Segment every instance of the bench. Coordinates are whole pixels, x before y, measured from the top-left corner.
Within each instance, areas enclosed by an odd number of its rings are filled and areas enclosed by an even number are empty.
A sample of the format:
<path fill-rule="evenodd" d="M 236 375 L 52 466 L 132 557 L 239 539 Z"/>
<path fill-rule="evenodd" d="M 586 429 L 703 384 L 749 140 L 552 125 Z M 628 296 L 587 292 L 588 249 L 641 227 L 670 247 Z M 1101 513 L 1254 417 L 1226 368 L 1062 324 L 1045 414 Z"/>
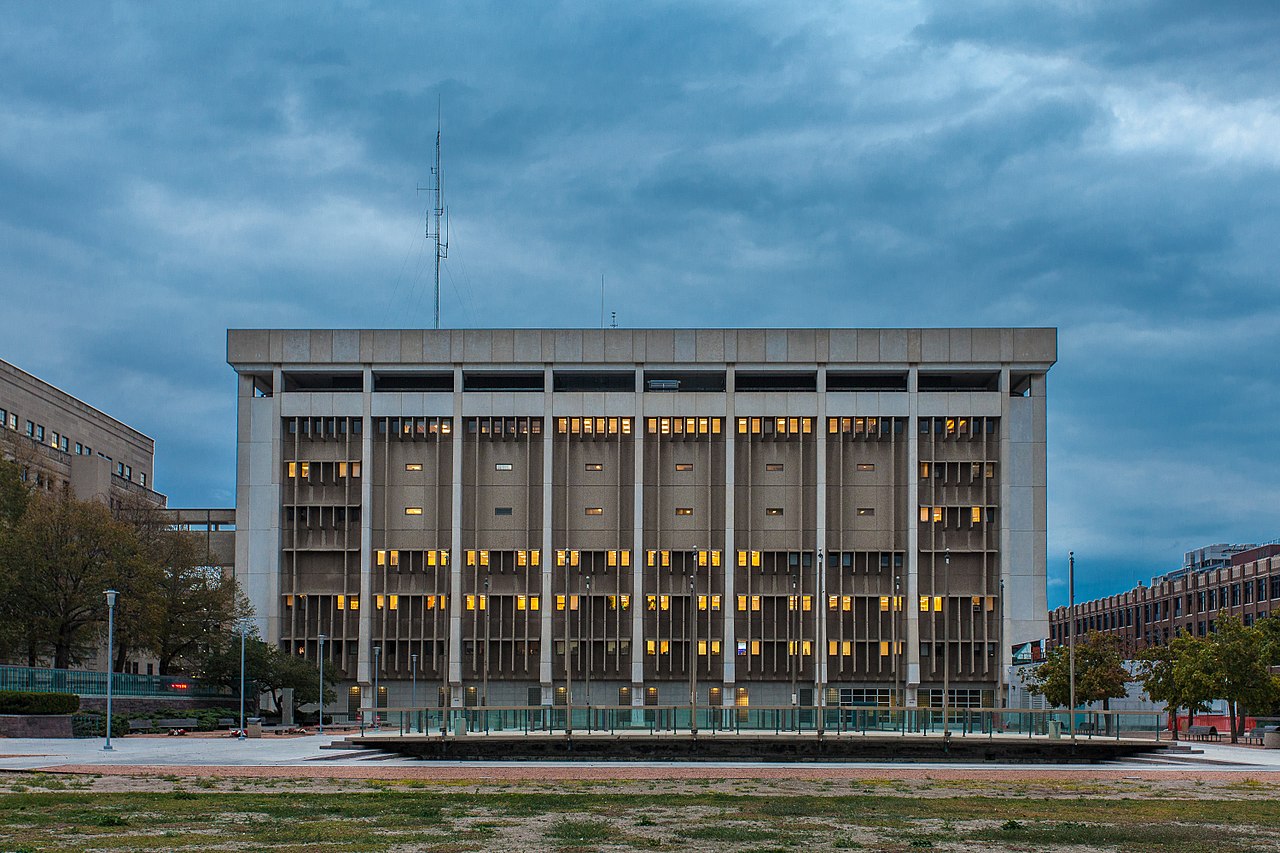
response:
<path fill-rule="evenodd" d="M 1241 740 L 1246 743 L 1254 743 L 1261 744 L 1263 741 L 1263 734 L 1266 732 L 1264 727 L 1258 726 L 1251 730 L 1244 732 L 1241 736 Z"/>
<path fill-rule="evenodd" d="M 171 733 L 178 731 L 194 730 L 198 725 L 198 720 L 194 718 L 176 718 L 172 719 L 163 719 L 155 721 L 155 727 L 158 728 L 166 729 Z"/>
<path fill-rule="evenodd" d="M 1207 725 L 1192 725 L 1187 729 L 1188 738 L 1192 740 L 1208 741 L 1209 740 L 1217 741 L 1221 739 L 1221 735 L 1217 731 L 1216 727 Z"/>
<path fill-rule="evenodd" d="M 239 725 L 237 719 L 227 718 L 219 718 L 217 725 L 220 728 L 225 728 L 230 729 L 235 728 Z"/>
<path fill-rule="evenodd" d="M 128 721 L 129 733 L 145 732 L 155 728 L 153 721 L 148 719 L 144 720 L 137 719 Z"/>

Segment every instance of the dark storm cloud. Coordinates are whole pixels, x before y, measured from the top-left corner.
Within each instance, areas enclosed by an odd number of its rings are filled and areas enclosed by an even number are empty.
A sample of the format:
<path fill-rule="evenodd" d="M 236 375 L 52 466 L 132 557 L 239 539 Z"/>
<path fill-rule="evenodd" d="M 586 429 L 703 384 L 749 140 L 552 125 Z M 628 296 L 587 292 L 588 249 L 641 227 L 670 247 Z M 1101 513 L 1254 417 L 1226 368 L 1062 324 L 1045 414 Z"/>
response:
<path fill-rule="evenodd" d="M 1274 424 L 1280 411 L 1280 290 L 1275 285 L 1280 112 L 1274 54 L 1280 19 L 1271 3 L 1128 3 L 601 4 L 488 4 L 434 8 L 417 4 L 7 5 L 0 40 L 0 296 L 12 329 L 1 354 L 157 437 L 157 483 L 180 504 L 230 503 L 233 485 L 234 385 L 223 350 L 226 326 L 392 326 L 430 322 L 430 256 L 421 239 L 438 102 L 442 105 L 453 244 L 443 277 L 444 317 L 450 325 L 591 325 L 598 322 L 600 274 L 622 325 L 1060 325 L 1061 358 L 1050 379 L 1050 549 L 1055 570 L 1073 546 L 1082 560 L 1081 594 L 1104 592 L 1171 567 L 1184 549 L 1214 541 L 1273 539 L 1279 526 Z"/>

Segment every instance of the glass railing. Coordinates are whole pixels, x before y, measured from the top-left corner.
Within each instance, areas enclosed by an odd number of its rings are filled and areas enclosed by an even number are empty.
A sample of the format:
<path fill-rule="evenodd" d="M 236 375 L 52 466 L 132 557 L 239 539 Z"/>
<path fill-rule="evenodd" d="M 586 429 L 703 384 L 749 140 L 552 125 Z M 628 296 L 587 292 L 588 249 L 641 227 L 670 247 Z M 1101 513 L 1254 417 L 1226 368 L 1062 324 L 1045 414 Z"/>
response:
<path fill-rule="evenodd" d="M 103 672 L 9 666 L 0 666 L 0 690 L 32 692 L 62 692 L 78 694 L 83 697 L 106 697 L 107 674 Z M 224 689 L 203 684 L 193 679 L 169 676 L 112 673 L 112 695 L 124 697 L 161 698 L 208 698 L 229 695 Z"/>
<path fill-rule="evenodd" d="M 966 737 L 1022 737 L 1071 738 L 1073 715 L 1065 710 L 966 708 L 936 708 L 793 706 L 771 707 L 695 707 L 678 705 L 629 707 L 585 706 L 541 706 L 430 708 L 379 708 L 376 725 L 367 710 L 362 725 L 364 733 L 377 728 L 382 734 L 454 736 L 468 734 L 714 734 L 903 735 Z M 1077 711 L 1074 715 L 1074 735 L 1078 738 L 1118 738 L 1167 739 L 1166 714 L 1146 711 Z"/>

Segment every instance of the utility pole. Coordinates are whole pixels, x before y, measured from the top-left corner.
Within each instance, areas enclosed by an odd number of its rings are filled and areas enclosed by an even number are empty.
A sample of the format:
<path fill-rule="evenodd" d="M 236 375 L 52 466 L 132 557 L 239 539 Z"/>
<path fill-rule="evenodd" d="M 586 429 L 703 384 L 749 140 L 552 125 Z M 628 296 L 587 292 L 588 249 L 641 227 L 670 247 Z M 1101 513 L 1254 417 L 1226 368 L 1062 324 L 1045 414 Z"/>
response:
<path fill-rule="evenodd" d="M 1069 652 L 1069 696 L 1070 708 L 1069 723 L 1071 739 L 1074 745 L 1076 741 L 1075 709 L 1076 705 L 1075 674 L 1075 654 L 1076 624 L 1074 554 L 1073 550 L 1069 555 L 1069 628 L 1068 632 Z"/>
<path fill-rule="evenodd" d="M 426 219 L 425 238 L 434 242 L 435 258 L 434 329 L 440 329 L 440 262 L 448 257 L 449 240 L 448 229 L 448 212 L 443 199 L 443 188 L 441 144 L 442 135 L 441 130 L 440 103 L 438 99 L 437 130 L 435 142 L 435 162 L 431 170 L 432 182 L 430 187 L 417 187 L 418 191 L 427 191 L 433 194 L 434 204 Z"/>

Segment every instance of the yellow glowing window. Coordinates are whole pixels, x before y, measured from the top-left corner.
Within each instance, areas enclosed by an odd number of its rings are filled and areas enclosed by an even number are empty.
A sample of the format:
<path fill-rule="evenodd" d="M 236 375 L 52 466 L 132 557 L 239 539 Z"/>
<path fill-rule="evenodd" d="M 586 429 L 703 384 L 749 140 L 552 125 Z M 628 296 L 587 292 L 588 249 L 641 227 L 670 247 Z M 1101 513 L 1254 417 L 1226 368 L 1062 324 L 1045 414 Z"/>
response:
<path fill-rule="evenodd" d="M 620 420 L 620 423 L 622 434 L 627 435 L 631 434 L 632 422 L 631 418 L 625 418 Z"/>
<path fill-rule="evenodd" d="M 620 559 L 622 567 L 629 567 L 630 563 L 630 551 L 621 551 L 620 554 Z"/>
<path fill-rule="evenodd" d="M 665 655 L 670 653 L 670 641 L 666 640 L 661 640 L 659 646 L 659 653 Z"/>
<path fill-rule="evenodd" d="M 751 567 L 761 567 L 762 552 L 758 551 L 751 551 Z"/>
<path fill-rule="evenodd" d="M 447 602 L 448 596 L 444 595 L 440 595 L 438 598 L 438 605 L 441 610 L 447 609 Z"/>
<path fill-rule="evenodd" d="M 585 514 L 588 516 L 603 516 L 603 507 L 587 507 L 585 510 Z"/>
<path fill-rule="evenodd" d="M 678 516 L 693 516 L 693 507 L 677 507 L 674 513 Z"/>
<path fill-rule="evenodd" d="M 566 434 L 568 430 L 568 422 L 566 418 L 557 418 L 557 432 L 560 434 Z"/>
<path fill-rule="evenodd" d="M 388 597 L 388 609 L 393 611 L 398 610 L 398 595 L 393 594 Z"/>
<path fill-rule="evenodd" d="M 995 464 L 989 462 L 985 464 L 985 478 L 993 478 L 995 474 Z"/>
<path fill-rule="evenodd" d="M 359 607 L 359 598 L 356 596 L 351 596 L 349 602 L 350 606 L 350 610 L 354 611 L 358 611 Z"/>
<path fill-rule="evenodd" d="M 762 597 L 759 595 L 751 595 L 751 609 L 753 612 L 757 612 L 761 610 Z"/>
<path fill-rule="evenodd" d="M 489 550 L 481 550 L 478 555 L 479 557 L 479 562 L 480 566 L 489 566 Z"/>
<path fill-rule="evenodd" d="M 746 418 L 739 418 L 737 422 L 737 430 L 739 434 L 746 434 L 748 431 L 748 422 Z"/>
<path fill-rule="evenodd" d="M 711 610 L 717 611 L 721 609 L 722 599 L 721 595 L 717 594 L 711 596 Z"/>
<path fill-rule="evenodd" d="M 813 597 L 810 595 L 803 595 L 802 598 L 802 609 L 805 611 L 811 611 L 813 602 Z"/>
<path fill-rule="evenodd" d="M 654 611 L 657 609 L 657 595 L 646 595 L 646 602 L 647 610 Z"/>
<path fill-rule="evenodd" d="M 663 595 L 659 596 L 659 606 L 662 611 L 666 611 L 670 609 L 670 595 Z"/>
<path fill-rule="evenodd" d="M 703 640 L 699 640 L 697 644 L 697 653 L 699 656 L 703 656 L 707 655 L 708 648 L 707 641 Z"/>
<path fill-rule="evenodd" d="M 890 655 L 890 645 L 889 641 L 880 641 L 880 654 L 882 657 Z"/>
<path fill-rule="evenodd" d="M 890 605 L 890 601 L 888 596 L 880 596 L 880 608 L 881 612 L 888 612 Z"/>
<path fill-rule="evenodd" d="M 530 562 L 531 566 L 538 566 L 540 559 L 540 551 L 535 549 L 529 552 Z"/>
<path fill-rule="evenodd" d="M 714 551 L 710 552 L 711 556 L 711 565 L 714 567 L 719 567 L 721 564 L 721 553 L 718 549 Z"/>
<path fill-rule="evenodd" d="M 699 567 L 706 567 L 708 560 L 708 552 L 704 551 L 697 551 L 697 563 Z"/>
<path fill-rule="evenodd" d="M 657 431 L 657 418 L 648 418 L 646 421 L 646 426 L 648 434 L 655 434 Z"/>
<path fill-rule="evenodd" d="M 623 610 L 629 609 L 630 597 L 629 595 L 623 595 L 619 597 L 621 601 L 621 606 Z"/>
<path fill-rule="evenodd" d="M 719 655 L 721 651 L 721 640 L 711 640 L 711 655 Z"/>
<path fill-rule="evenodd" d="M 798 596 L 794 595 L 790 595 L 788 598 L 788 609 L 793 611 L 798 609 Z"/>
<path fill-rule="evenodd" d="M 982 508 L 978 506 L 971 507 L 971 521 L 976 523 L 982 521 Z"/>
<path fill-rule="evenodd" d="M 698 610 L 703 611 L 707 610 L 708 600 L 707 595 L 699 595 L 697 598 L 697 604 Z"/>
<path fill-rule="evenodd" d="M 834 418 L 828 418 L 828 432 L 833 434 L 838 432 L 838 419 Z"/>
<path fill-rule="evenodd" d="M 612 611 L 617 609 L 617 595 L 610 595 L 606 597 L 608 609 Z"/>
<path fill-rule="evenodd" d="M 928 479 L 930 476 L 930 462 L 920 462 L 920 479 Z"/>
<path fill-rule="evenodd" d="M 380 610 L 384 608 L 385 604 L 385 596 L 380 594 L 376 596 L 375 605 L 376 609 Z"/>
<path fill-rule="evenodd" d="M 392 550 L 388 552 L 389 564 L 394 567 L 399 565 L 399 550 Z"/>
<path fill-rule="evenodd" d="M 341 611 L 345 609 L 346 601 L 346 595 L 338 595 L 336 601 L 337 605 L 337 609 Z"/>
<path fill-rule="evenodd" d="M 932 519 L 934 523 L 939 523 L 943 521 L 943 507 L 932 507 Z"/>
<path fill-rule="evenodd" d="M 299 476 L 303 478 L 309 477 L 309 462 L 299 462 Z"/>
<path fill-rule="evenodd" d="M 288 462 L 288 477 L 293 478 L 297 477 L 297 462 Z"/>
<path fill-rule="evenodd" d="M 828 655 L 833 656 L 837 656 L 839 647 L 838 641 L 830 640 L 828 643 Z"/>
<path fill-rule="evenodd" d="M 942 612 L 943 608 L 943 599 L 939 596 L 935 596 L 933 599 L 933 608 L 934 612 Z"/>
<path fill-rule="evenodd" d="M 572 433 L 577 434 L 581 432 L 581 418 L 570 418 L 570 429 Z"/>
<path fill-rule="evenodd" d="M 994 610 L 995 604 L 995 596 L 990 596 L 985 598 L 985 608 L 988 612 Z"/>
<path fill-rule="evenodd" d="M 853 643 L 850 641 L 842 641 L 842 651 L 843 655 L 847 656 L 852 655 L 853 651 Z"/>
<path fill-rule="evenodd" d="M 532 611 L 538 611 L 540 608 L 540 596 L 530 596 L 530 602 L 529 609 Z"/>
<path fill-rule="evenodd" d="M 842 611 L 850 611 L 852 608 L 852 596 L 846 596 L 848 595 L 842 597 Z"/>
<path fill-rule="evenodd" d="M 752 434 L 760 434 L 762 431 L 762 419 L 757 417 L 758 418 L 751 418 L 751 430 Z"/>
<path fill-rule="evenodd" d="M 739 595 L 737 598 L 737 610 L 746 612 L 747 608 L 747 596 L 743 595 Z"/>
<path fill-rule="evenodd" d="M 523 567 L 527 566 L 528 558 L 527 552 L 522 550 L 516 551 L 516 563 L 517 567 Z"/>
<path fill-rule="evenodd" d="M 338 464 L 338 471 L 337 476 L 340 478 L 346 478 L 348 474 L 348 462 L 344 461 L 340 461 Z"/>
<path fill-rule="evenodd" d="M 382 566 L 386 564 L 386 551 L 382 550 L 379 550 L 375 552 L 376 554 L 376 565 Z"/>
<path fill-rule="evenodd" d="M 646 561 L 648 566 L 653 568 L 656 564 L 656 551 L 652 550 L 648 550 L 646 553 Z"/>
<path fill-rule="evenodd" d="M 663 434 L 670 434 L 672 429 L 671 424 L 671 418 L 661 418 L 659 422 L 660 426 L 660 432 Z"/>
<path fill-rule="evenodd" d="M 565 610 L 566 604 L 566 596 L 562 594 L 556 594 L 556 608 L 559 612 Z"/>
<path fill-rule="evenodd" d="M 566 563 L 566 553 L 562 550 L 556 550 L 556 566 L 564 566 Z"/>
<path fill-rule="evenodd" d="M 474 611 L 476 608 L 476 596 L 472 594 L 469 594 L 465 596 L 466 608 L 469 611 Z"/>
<path fill-rule="evenodd" d="M 608 421 L 608 430 L 609 434 L 613 435 L 618 433 L 618 418 L 609 418 Z"/>
<path fill-rule="evenodd" d="M 922 522 L 928 522 L 930 517 L 930 508 L 925 506 L 921 506 L 919 512 L 919 520 Z"/>
<path fill-rule="evenodd" d="M 746 550 L 739 550 L 737 553 L 737 565 L 740 567 L 745 567 L 747 564 L 747 559 L 748 555 Z"/>
<path fill-rule="evenodd" d="M 761 653 L 761 642 L 757 640 L 753 640 L 750 645 L 751 649 L 751 654 L 758 657 Z"/>
<path fill-rule="evenodd" d="M 606 562 L 608 567 L 616 567 L 618 560 L 618 552 L 610 550 L 606 554 Z"/>
<path fill-rule="evenodd" d="M 428 595 L 425 600 L 425 609 L 430 610 L 435 609 L 436 596 L 432 595 Z"/>
<path fill-rule="evenodd" d="M 291 593 L 285 596 L 285 607 L 293 607 L 294 603 L 294 597 Z"/>
<path fill-rule="evenodd" d="M 833 611 L 838 610 L 839 604 L 839 596 L 833 595 L 828 595 L 828 608 Z"/>
<path fill-rule="evenodd" d="M 420 472 L 424 470 L 422 463 L 406 463 L 404 467 L 406 472 Z"/>
<path fill-rule="evenodd" d="M 487 595 L 480 595 L 478 598 L 479 609 L 483 611 L 487 609 Z"/>
<path fill-rule="evenodd" d="M 526 610 L 527 602 L 527 597 L 524 595 L 516 595 L 516 608 L 518 611 L 522 611 Z"/>
<path fill-rule="evenodd" d="M 945 426 L 947 434 L 953 434 L 956 430 L 956 421 L 952 418 L 948 418 L 945 422 Z"/>
<path fill-rule="evenodd" d="M 577 550 L 572 550 L 568 552 L 569 564 L 570 566 L 575 567 L 579 566 L 580 558 L 580 552 Z"/>
<path fill-rule="evenodd" d="M 656 641 L 652 640 L 646 640 L 646 653 L 650 655 L 656 655 Z"/>
<path fill-rule="evenodd" d="M 411 507 L 405 507 L 404 512 L 405 516 L 419 516 L 423 515 L 423 508 L 421 507 L 409 506 Z"/>
<path fill-rule="evenodd" d="M 575 594 L 569 596 L 569 608 L 571 611 L 575 611 L 579 609 L 579 596 Z"/>
<path fill-rule="evenodd" d="M 929 612 L 929 596 L 920 596 L 920 612 Z"/>
<path fill-rule="evenodd" d="M 802 642 L 800 652 L 802 656 L 807 656 L 812 655 L 812 641 L 806 640 Z"/>

